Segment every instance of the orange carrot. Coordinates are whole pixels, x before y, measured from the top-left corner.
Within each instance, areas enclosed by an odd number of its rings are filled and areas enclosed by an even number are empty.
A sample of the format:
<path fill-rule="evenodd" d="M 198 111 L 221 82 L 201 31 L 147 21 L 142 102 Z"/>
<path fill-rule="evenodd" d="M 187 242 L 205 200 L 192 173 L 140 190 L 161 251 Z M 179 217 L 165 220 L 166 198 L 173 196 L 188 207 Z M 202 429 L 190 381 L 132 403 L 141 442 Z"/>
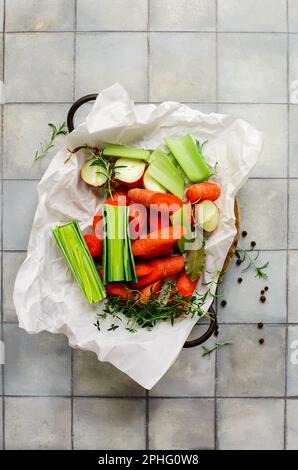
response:
<path fill-rule="evenodd" d="M 151 252 L 151 254 L 147 256 L 142 256 L 142 259 L 146 259 L 151 260 L 152 258 L 156 258 L 164 256 L 169 256 L 174 254 L 174 250 L 173 247 L 168 245 L 169 246 L 164 246 L 163 248 L 159 248 L 159 250 L 154 252 Z"/>
<path fill-rule="evenodd" d="M 136 263 L 136 273 L 137 277 L 141 277 L 146 275 L 150 273 L 153 269 L 148 263 L 144 263 L 140 262 L 141 263 Z"/>
<path fill-rule="evenodd" d="M 126 285 L 122 283 L 114 283 L 116 284 L 111 283 L 110 284 L 106 284 L 105 286 L 108 296 L 118 296 L 124 299 L 128 299 L 129 298 L 132 296 L 132 293 Z"/>
<path fill-rule="evenodd" d="M 129 221 L 130 235 L 132 240 L 136 240 L 140 236 L 146 225 L 147 219 L 147 211 L 145 207 L 139 204 L 132 202 L 130 202 L 129 207 Z"/>
<path fill-rule="evenodd" d="M 129 203 L 129 198 L 127 194 L 127 191 L 117 189 L 119 190 L 114 191 L 111 196 L 104 201 L 105 204 L 114 205 L 128 205 Z"/>
<path fill-rule="evenodd" d="M 92 257 L 96 258 L 102 254 L 103 246 L 103 240 L 99 238 L 92 234 L 85 234 L 84 237 L 86 243 Z"/>
<path fill-rule="evenodd" d="M 151 232 L 162 229 L 160 228 L 164 228 L 169 227 L 171 224 L 168 214 L 163 213 L 162 215 L 161 211 L 150 210 L 150 213 L 148 217 L 149 232 Z"/>
<path fill-rule="evenodd" d="M 167 227 L 154 232 L 149 233 L 146 238 L 137 240 L 132 243 L 133 256 L 158 256 L 159 252 L 165 247 L 168 248 L 170 247 L 185 234 L 186 230 L 184 226 L 174 226 L 170 227 Z"/>
<path fill-rule="evenodd" d="M 204 182 L 200 183 L 196 183 L 192 185 L 187 189 L 186 194 L 188 200 L 192 203 L 207 200 L 215 201 L 219 197 L 221 193 L 221 189 L 216 183 L 210 182 Z"/>
<path fill-rule="evenodd" d="M 183 269 L 184 265 L 184 260 L 183 256 L 169 256 L 171 257 L 160 258 L 153 260 L 148 263 L 151 268 L 152 266 L 152 272 L 145 276 L 141 278 L 138 282 L 133 285 L 137 288 L 145 286 L 154 282 L 179 273 Z"/>
<path fill-rule="evenodd" d="M 184 269 L 179 276 L 176 282 L 176 288 L 179 294 L 188 297 L 188 296 L 192 296 L 194 291 L 197 284 L 197 281 L 191 281 L 185 271 Z"/>
<path fill-rule="evenodd" d="M 144 189 L 135 188 L 128 191 L 128 197 L 135 202 L 143 205 L 148 208 L 152 205 L 156 205 L 160 210 L 167 209 L 171 209 L 173 213 L 183 205 L 183 201 L 179 198 L 171 194 L 167 193 L 161 193 Z"/>
<path fill-rule="evenodd" d="M 158 292 L 160 289 L 162 284 L 162 280 L 159 280 L 141 289 L 140 294 L 139 301 L 146 303 L 149 299 L 152 294 Z"/>

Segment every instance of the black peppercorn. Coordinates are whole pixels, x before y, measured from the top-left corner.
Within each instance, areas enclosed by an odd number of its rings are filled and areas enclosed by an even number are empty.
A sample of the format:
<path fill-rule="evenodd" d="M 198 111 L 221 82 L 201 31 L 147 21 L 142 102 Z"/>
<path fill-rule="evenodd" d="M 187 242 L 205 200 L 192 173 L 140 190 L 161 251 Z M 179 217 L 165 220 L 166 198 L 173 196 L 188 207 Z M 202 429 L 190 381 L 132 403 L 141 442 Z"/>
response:
<path fill-rule="evenodd" d="M 259 340 L 259 344 L 264 344 L 264 340 L 265 342 L 264 338 L 260 338 Z"/>
<path fill-rule="evenodd" d="M 237 259 L 236 264 L 236 265 L 240 266 L 238 265 L 241 265 L 242 261 L 239 259 Z"/>
<path fill-rule="evenodd" d="M 260 296 L 260 300 L 262 303 L 266 302 L 266 297 L 263 295 Z"/>
<path fill-rule="evenodd" d="M 262 329 L 263 327 L 263 322 L 258 322 L 258 324 L 257 325 L 259 329 Z"/>
<path fill-rule="evenodd" d="M 226 306 L 227 302 L 224 300 L 221 301 L 221 306 L 224 307 Z"/>
<path fill-rule="evenodd" d="M 237 278 L 239 279 L 237 280 L 239 284 L 242 283 L 243 279 L 240 277 L 241 278 Z"/>
<path fill-rule="evenodd" d="M 263 295 L 265 294 L 265 290 L 261 290 L 260 292 L 262 296 Z"/>
<path fill-rule="evenodd" d="M 264 288 L 265 291 L 268 291 L 269 289 L 268 285 L 267 287 L 266 285 Z"/>
<path fill-rule="evenodd" d="M 255 241 L 251 241 L 251 246 L 253 249 L 256 245 L 256 242 Z"/>
<path fill-rule="evenodd" d="M 244 237 L 244 239 L 247 235 L 247 231 L 242 231 L 242 237 Z"/>

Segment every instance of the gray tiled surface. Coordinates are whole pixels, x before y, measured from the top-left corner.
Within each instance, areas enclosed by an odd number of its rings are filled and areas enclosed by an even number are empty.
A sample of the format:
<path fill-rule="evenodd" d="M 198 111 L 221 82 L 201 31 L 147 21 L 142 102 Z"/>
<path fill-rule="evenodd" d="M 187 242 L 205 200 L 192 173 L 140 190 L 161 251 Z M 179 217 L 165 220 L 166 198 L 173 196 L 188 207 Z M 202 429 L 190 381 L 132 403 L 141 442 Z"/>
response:
<path fill-rule="evenodd" d="M 217 448 L 297 448 L 298 436 L 297 420 L 298 368 L 295 342 L 298 337 L 297 267 L 298 263 L 297 182 L 297 93 L 294 81 L 298 79 L 298 0 L 55 0 L 0 0 L 0 48 L 0 78 L 5 79 L 6 101 L 2 107 L 1 170 L 3 235 L 2 240 L 2 316 L 6 346 L 6 363 L 3 384 L 0 376 L 0 448 L 71 448 L 178 449 Z M 240 195 L 243 228 L 250 234 L 240 245 L 247 246 L 253 238 L 262 251 L 259 259 L 270 260 L 267 302 L 261 305 L 257 299 L 264 282 L 247 273 L 241 286 L 236 282 L 239 270 L 233 266 L 226 276 L 222 290 L 228 306 L 220 311 L 220 340 L 233 340 L 233 344 L 206 358 L 201 357 L 202 349 L 184 350 L 170 370 L 149 394 L 109 364 L 99 363 L 92 354 L 76 350 L 71 352 L 64 337 L 45 334 L 29 335 L 18 328 L 11 296 L 16 271 L 24 258 L 37 199 L 36 185 L 53 153 L 43 163 L 31 165 L 37 144 L 48 136 L 47 123 L 62 121 L 73 98 L 98 90 L 120 81 L 136 101 L 179 100 L 205 112 L 222 112 L 243 118 L 264 132 L 265 142 L 261 157 Z M 264 329 L 258 330 L 256 321 L 264 321 Z M 85 114 L 83 109 L 77 116 L 78 123 Z M 262 346 L 257 341 L 262 337 L 266 340 Z"/>

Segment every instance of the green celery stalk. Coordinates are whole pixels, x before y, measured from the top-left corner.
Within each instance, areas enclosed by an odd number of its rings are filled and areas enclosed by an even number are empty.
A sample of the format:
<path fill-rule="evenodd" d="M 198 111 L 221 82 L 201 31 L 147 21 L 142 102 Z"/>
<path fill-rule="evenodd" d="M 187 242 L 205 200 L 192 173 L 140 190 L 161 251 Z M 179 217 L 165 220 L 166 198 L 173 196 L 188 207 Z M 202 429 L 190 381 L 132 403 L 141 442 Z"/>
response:
<path fill-rule="evenodd" d="M 73 220 L 66 224 L 54 228 L 52 232 L 74 276 L 81 288 L 90 304 L 98 302 L 105 298 L 106 294 L 92 257 L 85 242 L 82 232 L 77 221 Z"/>
<path fill-rule="evenodd" d="M 107 205 L 103 205 L 103 209 L 105 233 L 103 241 L 103 269 L 104 275 L 103 277 L 104 283 L 122 281 L 137 281 L 134 259 L 132 253 L 128 222 L 129 222 L 129 208 L 126 206 Z"/>
<path fill-rule="evenodd" d="M 170 216 L 171 221 L 173 226 L 184 226 L 186 229 L 186 233 L 182 238 L 177 241 L 177 245 L 180 253 L 184 253 L 186 250 L 186 243 L 189 243 L 193 239 L 192 235 L 191 218 L 191 204 L 184 204 L 181 208 Z"/>
<path fill-rule="evenodd" d="M 119 157 L 137 159 L 141 159 L 146 161 L 150 158 L 151 151 L 133 147 L 125 146 L 124 145 L 107 143 L 104 148 L 103 151 L 103 156 Z"/>
<path fill-rule="evenodd" d="M 147 172 L 148 170 L 149 175 L 157 181 L 169 191 L 173 194 L 180 198 L 184 197 L 183 196 L 184 190 L 184 179 L 175 166 L 168 157 L 161 149 L 156 149 L 152 154 L 150 158 L 150 162 Z"/>
<path fill-rule="evenodd" d="M 206 180 L 210 177 L 211 173 L 210 167 L 208 165 L 205 161 L 191 135 L 187 134 L 182 137 L 176 137 L 165 139 L 165 141 L 171 152 L 174 156 L 180 165 L 191 182 L 201 182 Z"/>

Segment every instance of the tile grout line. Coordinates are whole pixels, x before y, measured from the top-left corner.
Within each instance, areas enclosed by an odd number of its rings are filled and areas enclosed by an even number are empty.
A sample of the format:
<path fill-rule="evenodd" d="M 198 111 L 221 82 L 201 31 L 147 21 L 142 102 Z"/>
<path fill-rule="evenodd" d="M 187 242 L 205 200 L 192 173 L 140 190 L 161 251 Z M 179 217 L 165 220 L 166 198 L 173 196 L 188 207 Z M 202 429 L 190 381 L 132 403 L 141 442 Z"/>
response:
<path fill-rule="evenodd" d="M 74 450 L 74 377 L 73 373 L 74 365 L 74 351 L 71 346 L 71 378 L 70 376 L 71 384 L 71 413 L 70 420 L 71 418 L 70 426 L 70 430 L 71 434 L 70 438 L 71 442 L 71 449 Z M 76 91 L 76 69 L 77 39 L 77 0 L 74 0 L 74 39 L 73 62 L 73 101 L 75 101 Z"/>
<path fill-rule="evenodd" d="M 182 396 L 166 395 L 150 395 L 150 400 L 205 400 L 214 401 L 214 395 L 186 395 Z M 127 396 L 123 395 L 122 396 L 114 395 L 115 396 L 107 395 L 74 395 L 74 398 L 83 399 L 90 399 L 109 400 L 107 399 L 116 400 L 138 400 L 146 402 L 146 396 L 133 396 L 131 395 Z M 252 395 L 245 395 L 241 396 L 237 395 L 218 395 L 217 398 L 220 399 L 224 399 L 255 400 L 271 400 L 275 399 L 284 401 L 284 394 L 280 395 L 268 395 L 264 396 Z M 45 394 L 41 395 L 32 395 L 24 394 L 20 395 L 10 394 L 6 394 L 5 397 L 8 398 L 24 398 L 22 399 L 33 398 L 37 399 L 40 398 L 62 398 L 69 399 L 71 395 L 56 395 L 58 394 L 49 395 Z M 298 400 L 298 395 L 288 396 L 288 400 Z"/>
<path fill-rule="evenodd" d="M 151 76 L 150 73 L 150 20 L 151 4 L 150 0 L 147 0 L 147 102 L 151 101 L 150 100 L 150 92 L 151 94 L 150 87 Z M 145 394 L 146 398 L 145 405 L 145 449 L 149 451 L 149 412 L 150 414 L 149 405 L 149 392 L 147 389 Z"/>
<path fill-rule="evenodd" d="M 217 450 L 218 448 L 218 412 L 217 391 L 217 387 L 218 365 L 218 352 L 216 348 L 215 352 L 214 367 L 214 449 Z M 215 20 L 216 24 L 215 43 L 215 57 L 216 65 L 215 63 L 216 73 L 216 112 L 218 113 L 219 109 L 218 98 L 219 82 L 218 65 L 218 0 L 215 0 Z M 215 300 L 216 304 L 216 313 L 218 316 L 218 302 L 216 296 Z"/>
<path fill-rule="evenodd" d="M 4 133 L 4 103 L 2 103 L 1 108 L 1 250 L 3 250 L 3 217 L 4 209 L 3 205 L 4 197 L 3 171 L 4 167 L 3 162 L 3 155 Z M 2 73 L 3 95 L 2 96 L 4 102 L 5 100 L 5 40 L 6 6 L 6 0 L 3 0 L 3 25 L 2 48 L 2 58 L 3 63 L 2 64 L 3 68 Z M 1 366 L 2 380 L 2 396 L 3 394 L 2 403 L 2 447 L 5 451 L 5 382 L 4 365 Z M 1 338 L 4 342 L 3 319 L 4 321 L 3 286 L 3 253 L 1 253 Z"/>
<path fill-rule="evenodd" d="M 288 315 L 289 305 L 288 307 L 289 285 L 289 257 L 288 253 L 289 247 L 289 190 L 290 186 L 289 181 L 289 177 L 290 171 L 289 166 L 290 162 L 289 153 L 289 141 L 290 137 L 289 132 L 290 132 L 289 123 L 290 100 L 289 89 L 290 84 L 289 81 L 289 0 L 287 0 L 286 4 L 287 24 L 287 87 L 287 246 L 286 269 L 286 317 L 285 340 L 285 368 L 284 375 L 285 385 L 284 414 L 284 451 L 287 447 L 287 390 L 288 368 L 288 363 L 287 365 L 288 357 L 288 319 L 289 321 Z"/>
<path fill-rule="evenodd" d="M 287 35 L 287 31 L 229 31 L 219 30 L 217 34 L 226 35 L 244 34 L 253 35 Z M 121 30 L 109 29 L 103 30 L 77 30 L 76 32 L 80 34 L 94 34 L 117 33 L 121 34 L 130 33 L 147 33 L 147 30 L 142 29 L 136 30 L 131 30 L 127 29 Z M 6 31 L 6 34 L 10 35 L 17 34 L 15 35 L 24 34 L 70 34 L 74 32 L 74 30 L 38 30 L 40 31 L 32 30 L 19 30 L 17 31 Z M 152 29 L 148 32 L 152 33 L 171 34 L 214 34 L 217 30 L 174 30 L 166 30 Z M 298 31 L 296 32 L 289 32 L 288 34 L 293 36 L 298 35 Z"/>

